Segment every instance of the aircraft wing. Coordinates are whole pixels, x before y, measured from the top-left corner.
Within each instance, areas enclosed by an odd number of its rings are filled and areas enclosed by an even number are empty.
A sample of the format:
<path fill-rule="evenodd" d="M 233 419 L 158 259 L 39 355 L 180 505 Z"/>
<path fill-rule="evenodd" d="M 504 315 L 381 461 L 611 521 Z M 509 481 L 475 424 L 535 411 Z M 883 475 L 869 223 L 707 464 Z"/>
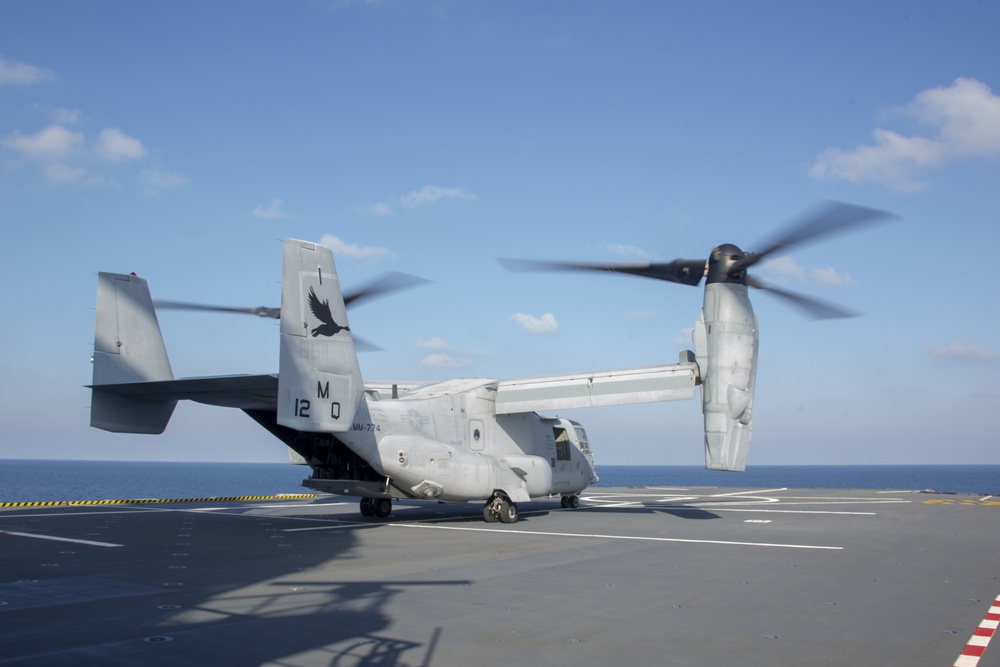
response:
<path fill-rule="evenodd" d="M 380 398 L 384 399 L 392 397 L 402 397 L 418 389 L 434 383 L 427 381 L 399 381 L 395 382 L 383 381 L 377 381 L 373 382 L 365 381 L 364 384 L 366 392 L 377 394 Z"/>
<path fill-rule="evenodd" d="M 277 406 L 278 384 L 278 374 L 263 375 L 242 375 L 220 376 L 154 381 L 91 385 L 92 389 L 110 394 L 154 402 L 189 400 L 210 405 L 243 409 L 275 410 Z"/>
<path fill-rule="evenodd" d="M 496 397 L 496 413 L 501 414 L 693 399 L 699 377 L 697 364 L 692 361 L 671 365 L 498 381 Z M 181 400 L 189 400 L 210 405 L 248 410 L 273 410 L 277 408 L 278 374 L 261 375 L 233 375 L 90 385 L 94 391 L 156 403 Z M 394 384 L 401 396 L 420 388 L 420 383 L 405 383 L 366 383 L 366 388 L 390 396 Z"/>
<path fill-rule="evenodd" d="M 675 365 L 661 366 L 500 381 L 497 386 L 496 413 L 501 414 L 629 404 L 693 399 L 699 379 L 698 365 L 692 361 L 683 361 Z"/>

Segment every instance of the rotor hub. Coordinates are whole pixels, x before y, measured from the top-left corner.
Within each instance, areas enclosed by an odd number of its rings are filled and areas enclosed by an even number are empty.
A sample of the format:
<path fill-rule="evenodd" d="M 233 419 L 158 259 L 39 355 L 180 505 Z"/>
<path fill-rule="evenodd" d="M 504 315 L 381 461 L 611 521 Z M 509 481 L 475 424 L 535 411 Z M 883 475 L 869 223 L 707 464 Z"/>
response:
<path fill-rule="evenodd" d="M 738 265 L 750 255 L 733 244 L 723 244 L 714 248 L 709 258 L 706 280 L 707 284 L 716 283 L 747 284 L 747 274 L 745 269 Z"/>

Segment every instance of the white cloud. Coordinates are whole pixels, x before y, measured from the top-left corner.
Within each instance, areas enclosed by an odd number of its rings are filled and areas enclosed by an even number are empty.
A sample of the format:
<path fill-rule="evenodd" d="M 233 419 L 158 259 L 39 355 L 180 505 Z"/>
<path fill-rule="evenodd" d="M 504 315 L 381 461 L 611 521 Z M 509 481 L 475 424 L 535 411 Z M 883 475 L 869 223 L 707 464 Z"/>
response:
<path fill-rule="evenodd" d="M 922 170 L 967 158 L 1000 156 L 1000 97 L 993 95 L 989 87 L 975 79 L 957 78 L 950 87 L 941 87 L 920 92 L 901 112 L 932 127 L 937 133 L 933 136 L 904 136 L 891 130 L 876 128 L 872 133 L 874 143 L 847 151 L 837 148 L 829 148 L 820 153 L 809 172 L 812 177 L 819 179 L 840 179 L 859 184 L 874 182 L 905 192 L 918 191 L 927 185 L 916 177 Z"/>
<path fill-rule="evenodd" d="M 407 210 L 433 204 L 446 199 L 469 200 L 478 200 L 477 196 L 460 188 L 447 188 L 438 186 L 428 185 L 419 190 L 415 190 L 401 197 L 396 201 L 388 201 L 355 206 L 356 210 L 382 217 L 392 215 L 396 210 L 397 206 Z"/>
<path fill-rule="evenodd" d="M 251 214 L 260 219 L 283 219 L 291 217 L 290 213 L 284 210 L 283 206 L 284 204 L 283 200 L 275 198 L 271 200 L 270 204 L 266 208 L 258 204 L 253 210 Z"/>
<path fill-rule="evenodd" d="M 122 162 L 142 159 L 146 154 L 146 150 L 141 141 L 124 133 L 119 128 L 105 128 L 100 131 L 94 144 L 94 153 L 100 159 L 111 162 Z"/>
<path fill-rule="evenodd" d="M 86 160 L 85 139 L 83 134 L 54 123 L 33 135 L 23 135 L 17 132 L 3 139 L 0 145 L 18 154 L 21 159 L 37 165 L 47 184 L 54 186 L 74 184 L 95 185 L 104 182 L 98 177 L 90 176 L 88 170 L 79 163 Z"/>
<path fill-rule="evenodd" d="M 828 285 L 852 285 L 856 284 L 855 280 L 848 274 L 839 272 L 832 267 L 828 266 L 822 267 L 814 267 L 810 269 L 810 276 L 817 282 Z"/>
<path fill-rule="evenodd" d="M 481 350 L 469 351 L 454 350 L 451 345 L 446 339 L 439 337 L 433 337 L 429 339 L 422 339 L 417 341 L 417 347 L 434 351 L 421 361 L 420 365 L 425 368 L 463 368 L 473 366 L 474 362 L 468 357 L 481 356 L 487 353 Z"/>
<path fill-rule="evenodd" d="M 800 282 L 804 280 L 806 274 L 805 269 L 792 258 L 786 256 L 773 259 L 764 260 L 760 265 L 761 269 L 775 279 L 791 278 Z"/>
<path fill-rule="evenodd" d="M 371 213 L 377 216 L 387 216 L 393 214 L 393 208 L 391 204 L 387 203 L 376 203 L 367 207 L 367 210 Z"/>
<path fill-rule="evenodd" d="M 54 123 L 33 134 L 26 135 L 16 132 L 0 140 L 0 146 L 15 153 L 26 163 L 37 165 L 46 182 L 54 187 L 66 185 L 120 187 L 119 182 L 107 173 L 102 173 L 109 165 L 146 160 L 148 152 L 140 140 L 126 134 L 117 128 L 102 128 L 90 147 L 83 132 L 68 128 L 63 123 Z M 187 178 L 180 174 L 161 171 L 155 167 L 139 170 L 135 176 L 147 192 L 175 187 L 187 183 Z M 47 112 L 67 123 L 79 122 L 79 112 L 54 108 Z"/>
<path fill-rule="evenodd" d="M 509 318 L 530 333 L 550 333 L 558 331 L 558 323 L 552 313 L 545 313 L 539 318 L 528 314 L 520 313 L 515 313 Z"/>
<path fill-rule="evenodd" d="M 763 261 L 761 265 L 761 271 L 765 273 L 767 278 L 781 284 L 791 281 L 800 282 L 806 282 L 808 278 L 815 282 L 827 285 L 853 285 L 857 282 L 848 274 L 842 273 L 830 266 L 818 267 L 804 267 L 793 259 L 787 256 Z"/>
<path fill-rule="evenodd" d="M 33 85 L 49 81 L 54 79 L 54 73 L 47 69 L 13 60 L 0 55 L 0 85 Z"/>
<path fill-rule="evenodd" d="M 335 256 L 358 260 L 365 259 L 395 258 L 398 254 L 386 248 L 370 246 L 366 247 L 348 243 L 336 236 L 332 235 L 324 235 L 320 242 L 323 245 L 330 248 Z"/>
<path fill-rule="evenodd" d="M 447 340 L 439 337 L 433 337 L 429 339 L 417 340 L 417 346 L 424 349 L 441 350 L 445 350 L 449 349 L 450 345 Z"/>
<path fill-rule="evenodd" d="M 439 352 L 427 356 L 421 361 L 420 366 L 424 368 L 459 368 L 471 366 L 472 362 L 470 360 L 462 358 L 457 358 L 446 352 Z"/>
<path fill-rule="evenodd" d="M 969 359 L 992 362 L 998 359 L 997 353 L 977 345 L 966 344 L 956 340 L 943 347 L 930 344 L 925 345 L 928 353 L 935 357 L 944 358 Z"/>
<path fill-rule="evenodd" d="M 84 145 L 84 135 L 58 124 L 53 124 L 32 135 L 23 135 L 17 132 L 3 140 L 3 145 L 21 154 L 24 158 L 35 161 L 43 161 L 61 159 L 80 153 Z"/>
<path fill-rule="evenodd" d="M 431 185 L 427 185 L 419 190 L 413 191 L 400 198 L 400 204 L 405 208 L 414 208 L 425 205 L 432 204 L 444 199 L 477 200 L 476 196 L 460 188 L 448 188 Z"/>

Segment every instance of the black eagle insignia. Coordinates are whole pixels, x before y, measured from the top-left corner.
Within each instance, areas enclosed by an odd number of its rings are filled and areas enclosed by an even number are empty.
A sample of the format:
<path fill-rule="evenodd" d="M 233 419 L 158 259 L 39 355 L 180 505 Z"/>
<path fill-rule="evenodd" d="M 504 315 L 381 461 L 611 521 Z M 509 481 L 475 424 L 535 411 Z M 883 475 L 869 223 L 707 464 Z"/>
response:
<path fill-rule="evenodd" d="M 349 326 L 341 326 L 336 323 L 333 318 L 328 300 L 321 301 L 311 286 L 308 297 L 308 302 L 310 310 L 313 314 L 322 324 L 311 330 L 311 334 L 314 338 L 320 335 L 331 337 L 339 332 L 343 330 L 350 331 Z"/>

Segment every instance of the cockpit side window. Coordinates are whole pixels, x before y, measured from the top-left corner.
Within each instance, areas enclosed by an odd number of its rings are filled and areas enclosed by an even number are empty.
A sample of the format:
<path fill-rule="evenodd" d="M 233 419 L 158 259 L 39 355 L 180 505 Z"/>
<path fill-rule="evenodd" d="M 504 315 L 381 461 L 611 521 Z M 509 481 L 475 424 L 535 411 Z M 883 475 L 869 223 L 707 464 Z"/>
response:
<path fill-rule="evenodd" d="M 568 432 L 564 429 L 559 427 L 553 427 L 553 434 L 555 438 L 556 454 L 558 460 L 563 461 L 567 461 L 571 460 L 571 449 Z"/>

